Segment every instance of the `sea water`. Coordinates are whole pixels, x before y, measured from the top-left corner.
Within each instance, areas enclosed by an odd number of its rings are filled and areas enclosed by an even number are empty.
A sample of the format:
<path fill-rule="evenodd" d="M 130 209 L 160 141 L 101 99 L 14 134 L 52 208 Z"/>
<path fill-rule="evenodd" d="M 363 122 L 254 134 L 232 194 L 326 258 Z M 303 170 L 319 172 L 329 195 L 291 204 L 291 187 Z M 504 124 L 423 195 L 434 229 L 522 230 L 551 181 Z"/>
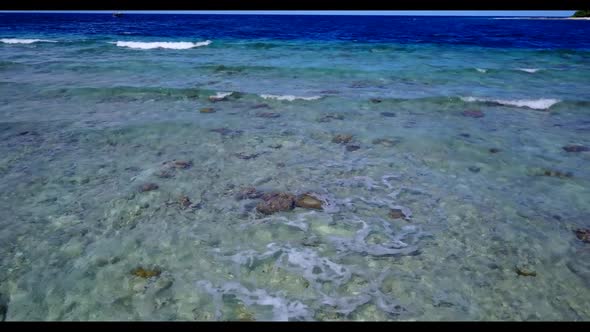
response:
<path fill-rule="evenodd" d="M 569 145 L 590 146 L 590 22 L 562 20 L 496 20 L 490 17 L 402 17 L 183 15 L 127 15 L 117 18 L 107 14 L 0 14 L 0 319 L 10 320 L 590 320 L 590 245 L 577 238 L 574 230 L 590 228 L 590 151 L 564 151 Z M 262 199 L 239 194 L 250 187 L 260 192 L 312 193 L 323 202 L 323 210 L 296 208 L 264 216 L 255 209 Z M 336 135 L 351 135 L 349 143 L 335 143 Z M 151 182 L 156 190 L 140 190 Z M 170 167 L 182 159 L 184 167 Z"/>

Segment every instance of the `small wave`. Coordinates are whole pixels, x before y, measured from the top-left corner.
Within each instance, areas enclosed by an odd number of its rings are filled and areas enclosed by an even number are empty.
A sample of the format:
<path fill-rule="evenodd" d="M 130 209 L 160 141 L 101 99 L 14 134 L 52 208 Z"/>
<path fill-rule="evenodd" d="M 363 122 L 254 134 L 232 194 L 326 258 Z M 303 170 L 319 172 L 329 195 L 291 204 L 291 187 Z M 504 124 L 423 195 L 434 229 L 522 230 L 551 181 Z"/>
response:
<path fill-rule="evenodd" d="M 213 42 L 209 40 L 194 43 L 192 42 L 145 42 L 123 41 L 118 41 L 113 43 L 120 47 L 125 47 L 135 49 L 154 49 L 158 48 L 171 49 L 188 49 L 198 47 L 207 46 Z"/>
<path fill-rule="evenodd" d="M 518 70 L 530 73 L 534 73 L 540 70 L 541 69 L 535 68 L 518 68 Z"/>
<path fill-rule="evenodd" d="M 486 69 L 476 68 L 475 68 L 478 72 L 482 73 L 486 73 L 488 71 Z"/>
<path fill-rule="evenodd" d="M 468 102 L 486 102 L 512 106 L 521 107 L 525 107 L 533 109 L 544 110 L 549 108 L 561 100 L 555 99 L 547 99 L 525 100 L 509 100 L 493 99 L 470 97 L 461 97 L 461 100 Z"/>
<path fill-rule="evenodd" d="M 0 42 L 8 44 L 30 44 L 38 42 L 44 42 L 57 43 L 57 41 L 40 39 L 27 39 L 9 38 L 3 38 L 5 39 L 0 39 Z"/>
<path fill-rule="evenodd" d="M 297 100 L 297 99 L 310 101 L 311 100 L 317 100 L 323 97 L 321 96 L 313 96 L 307 97 L 288 95 L 279 95 L 263 94 L 259 96 L 263 98 L 264 99 L 270 99 L 292 101 Z"/>

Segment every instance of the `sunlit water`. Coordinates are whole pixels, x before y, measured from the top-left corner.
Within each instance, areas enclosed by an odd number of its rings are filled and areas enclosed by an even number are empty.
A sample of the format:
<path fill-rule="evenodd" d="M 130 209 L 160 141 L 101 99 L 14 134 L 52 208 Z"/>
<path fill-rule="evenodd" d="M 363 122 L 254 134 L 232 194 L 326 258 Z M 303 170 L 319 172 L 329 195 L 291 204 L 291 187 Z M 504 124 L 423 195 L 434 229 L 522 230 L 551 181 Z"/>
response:
<path fill-rule="evenodd" d="M 429 18 L 357 18 L 352 27 L 309 18 L 129 16 L 118 19 L 105 15 L 74 16 L 1 14 L 0 27 L 0 319 L 10 320 L 590 320 L 590 245 L 577 238 L 574 230 L 590 227 L 590 151 L 566 152 L 565 145 L 590 146 L 590 22 L 437 18 L 433 27 L 424 27 Z M 299 208 L 263 216 L 255 210 L 261 198 L 244 199 L 238 194 L 249 186 L 261 192 L 312 193 L 323 200 L 323 210 Z M 190 168 L 169 167 L 172 160 L 190 161 Z M 146 278 L 134 272 L 139 268 L 161 272 Z M 332 142 L 339 135 L 353 135 L 347 145 Z M 391 218 L 391 209 L 401 210 L 407 218 Z M 143 192 L 140 186 L 154 182 L 159 188 Z M 190 207 L 182 204 L 181 196 L 189 197 Z"/>

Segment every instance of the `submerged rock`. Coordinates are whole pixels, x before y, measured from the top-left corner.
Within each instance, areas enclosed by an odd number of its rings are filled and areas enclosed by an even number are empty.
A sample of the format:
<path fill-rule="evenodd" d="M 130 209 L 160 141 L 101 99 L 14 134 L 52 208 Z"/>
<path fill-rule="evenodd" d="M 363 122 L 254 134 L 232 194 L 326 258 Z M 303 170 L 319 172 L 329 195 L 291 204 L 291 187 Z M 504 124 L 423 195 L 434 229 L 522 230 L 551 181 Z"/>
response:
<path fill-rule="evenodd" d="M 381 99 L 375 98 L 371 98 L 370 101 L 372 103 L 381 103 L 382 101 Z"/>
<path fill-rule="evenodd" d="M 170 168 L 182 169 L 186 169 L 191 167 L 192 166 L 192 162 L 191 161 L 179 160 L 171 160 L 173 161 L 164 162 L 163 165 Z"/>
<path fill-rule="evenodd" d="M 145 279 L 159 276 L 161 274 L 161 270 L 158 268 L 148 269 L 141 267 L 137 267 L 131 271 L 131 274 L 137 277 L 143 278 Z"/>
<path fill-rule="evenodd" d="M 569 146 L 564 146 L 563 149 L 564 150 L 567 152 L 583 152 L 590 151 L 590 148 L 586 146 L 580 145 L 567 145 Z"/>
<path fill-rule="evenodd" d="M 185 195 L 181 195 L 178 200 L 178 204 L 179 203 L 181 208 L 184 209 L 185 209 L 191 206 L 192 204 L 189 197 Z"/>
<path fill-rule="evenodd" d="M 386 138 L 377 138 L 372 141 L 372 144 L 377 144 L 382 145 L 387 147 L 391 147 L 399 143 L 398 141 Z"/>
<path fill-rule="evenodd" d="M 362 147 L 359 146 L 361 145 L 350 144 L 346 145 L 346 150 L 350 152 L 358 150 Z"/>
<path fill-rule="evenodd" d="M 344 144 L 345 144 L 349 143 L 352 139 L 353 136 L 348 134 L 337 134 L 332 140 L 333 143 Z"/>
<path fill-rule="evenodd" d="M 328 114 L 327 114 L 322 117 L 318 119 L 318 122 L 325 123 L 325 122 L 329 122 L 332 120 L 344 120 L 344 116 L 340 114 L 332 113 Z"/>
<path fill-rule="evenodd" d="M 483 117 L 485 116 L 483 112 L 479 110 L 467 110 L 462 112 L 462 115 L 466 117 L 479 118 Z"/>
<path fill-rule="evenodd" d="M 269 147 L 274 149 L 278 149 L 282 148 L 282 144 L 272 144 L 267 147 Z"/>
<path fill-rule="evenodd" d="M 237 158 L 245 160 L 254 159 L 261 155 L 263 153 L 244 154 L 246 153 L 241 152 L 240 153 L 236 153 L 233 155 L 237 157 Z"/>
<path fill-rule="evenodd" d="M 586 243 L 590 243 L 590 229 L 576 229 L 575 232 L 577 238 L 582 241 Z"/>
<path fill-rule="evenodd" d="M 556 170 L 544 169 L 539 175 L 547 176 L 551 177 L 564 178 L 569 178 L 573 177 L 573 174 L 570 172 L 564 172 Z"/>
<path fill-rule="evenodd" d="M 390 209 L 388 216 L 393 219 L 406 219 L 407 217 L 403 212 L 401 209 Z"/>
<path fill-rule="evenodd" d="M 279 113 L 269 112 L 260 112 L 256 114 L 257 117 L 266 118 L 276 118 L 280 117 L 280 115 Z"/>
<path fill-rule="evenodd" d="M 264 194 L 262 197 L 262 201 L 256 206 L 256 210 L 261 213 L 269 215 L 270 214 L 281 211 L 288 211 L 294 209 L 295 205 L 295 196 L 291 194 L 287 193 L 272 193 L 268 194 Z"/>
<path fill-rule="evenodd" d="M 517 264 L 515 267 L 515 271 L 518 275 L 523 276 L 530 276 L 534 277 L 538 274 L 536 272 L 532 267 L 527 264 Z"/>
<path fill-rule="evenodd" d="M 215 113 L 216 111 L 212 108 L 202 108 L 201 110 L 200 108 L 200 113 Z"/>
<path fill-rule="evenodd" d="M 265 194 L 263 193 L 265 192 L 259 191 L 254 187 L 246 187 L 239 190 L 235 197 L 239 200 L 248 199 L 256 199 L 261 197 Z"/>
<path fill-rule="evenodd" d="M 268 104 L 264 103 L 260 104 L 258 104 L 251 107 L 253 109 L 260 109 L 264 108 L 269 109 L 271 108 Z"/>
<path fill-rule="evenodd" d="M 478 167 L 474 166 L 470 166 L 469 168 L 468 166 L 468 170 L 474 173 L 476 173 L 480 172 L 481 169 Z"/>
<path fill-rule="evenodd" d="M 139 189 L 140 192 L 146 192 L 156 190 L 160 187 L 157 184 L 153 183 L 146 183 L 142 185 L 141 185 Z"/>
<path fill-rule="evenodd" d="M 381 112 L 380 115 L 386 117 L 396 117 L 396 113 L 390 112 Z"/>
<path fill-rule="evenodd" d="M 156 174 L 156 176 L 162 178 L 170 178 L 174 177 L 175 173 L 170 169 L 166 169 L 168 168 L 160 170 Z"/>
<path fill-rule="evenodd" d="M 296 206 L 304 208 L 313 209 L 322 209 L 322 201 L 318 199 L 311 194 L 307 193 L 300 195 L 297 199 L 295 203 Z"/>
<path fill-rule="evenodd" d="M 500 149 L 496 148 L 490 148 L 489 151 L 491 153 L 497 153 L 501 151 Z"/>
<path fill-rule="evenodd" d="M 233 137 L 241 135 L 244 132 L 241 130 L 233 130 L 226 128 L 216 128 L 209 131 L 214 132 L 221 134 L 223 136 L 228 136 Z"/>

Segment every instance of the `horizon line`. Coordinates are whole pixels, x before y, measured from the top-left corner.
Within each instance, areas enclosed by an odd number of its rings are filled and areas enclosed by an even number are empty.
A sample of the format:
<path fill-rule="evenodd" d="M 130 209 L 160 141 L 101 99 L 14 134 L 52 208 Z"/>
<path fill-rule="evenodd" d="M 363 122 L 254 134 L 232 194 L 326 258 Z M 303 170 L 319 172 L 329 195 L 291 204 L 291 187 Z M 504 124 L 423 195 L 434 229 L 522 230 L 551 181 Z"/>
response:
<path fill-rule="evenodd" d="M 398 11 L 354 10 L 253 10 L 212 10 L 208 11 L 204 10 L 148 10 L 0 10 L 0 13 L 53 13 L 76 14 L 111 14 L 115 12 L 125 14 L 169 14 L 192 15 L 297 15 L 306 15 L 327 16 L 331 15 L 354 16 L 466 16 L 470 17 L 485 16 L 493 17 L 497 16 L 520 17 L 567 17 L 572 16 L 575 10 L 568 11 L 550 10 L 523 10 L 519 11 L 483 10 L 467 10 L 463 11 L 441 10 L 402 10 Z"/>

